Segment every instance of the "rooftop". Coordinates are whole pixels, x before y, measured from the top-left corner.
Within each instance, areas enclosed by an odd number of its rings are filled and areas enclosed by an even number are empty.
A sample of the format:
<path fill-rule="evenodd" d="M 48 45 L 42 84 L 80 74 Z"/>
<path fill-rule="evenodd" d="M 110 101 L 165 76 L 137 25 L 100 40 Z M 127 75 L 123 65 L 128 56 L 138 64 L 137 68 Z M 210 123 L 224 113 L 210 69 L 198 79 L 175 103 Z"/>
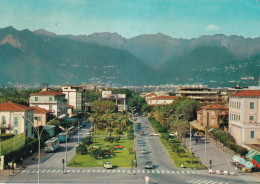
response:
<path fill-rule="evenodd" d="M 260 97 L 260 90 L 246 90 L 239 92 L 229 95 L 232 97 L 234 96 L 235 97 Z"/>
<path fill-rule="evenodd" d="M 52 90 L 48 90 L 46 91 L 42 91 L 31 94 L 29 95 L 32 96 L 65 96 L 65 94 L 61 92 Z"/>
<path fill-rule="evenodd" d="M 177 98 L 177 96 L 157 96 L 159 97 L 155 97 L 148 99 L 151 100 L 173 100 Z"/>
<path fill-rule="evenodd" d="M 203 106 L 202 109 L 211 109 L 214 110 L 212 109 L 217 110 L 227 110 L 230 108 L 221 105 L 219 104 L 211 104 L 209 105 Z"/>
<path fill-rule="evenodd" d="M 40 114 L 40 113 L 44 114 L 51 113 L 51 111 L 47 110 L 46 109 L 34 106 L 32 106 L 30 107 L 34 109 L 34 113 L 36 113 Z"/>
<path fill-rule="evenodd" d="M 26 111 L 35 110 L 31 107 L 30 107 L 19 104 L 11 102 L 7 102 L 7 103 L 0 104 L 0 111 Z"/>

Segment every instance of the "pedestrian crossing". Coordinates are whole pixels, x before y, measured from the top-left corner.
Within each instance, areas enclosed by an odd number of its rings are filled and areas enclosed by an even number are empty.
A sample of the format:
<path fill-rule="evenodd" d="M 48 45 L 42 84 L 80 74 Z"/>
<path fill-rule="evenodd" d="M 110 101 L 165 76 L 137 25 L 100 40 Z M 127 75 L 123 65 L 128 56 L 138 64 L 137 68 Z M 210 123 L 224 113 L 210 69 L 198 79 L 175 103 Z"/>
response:
<path fill-rule="evenodd" d="M 154 169 L 150 170 L 138 169 L 133 169 L 132 171 L 129 169 L 66 169 L 68 170 L 64 170 L 64 172 L 69 173 L 75 173 L 73 174 L 82 173 L 89 173 L 102 174 L 106 173 L 117 174 L 123 173 L 121 174 L 128 174 L 132 172 L 134 173 L 145 174 L 143 173 L 160 174 L 176 174 L 189 175 L 187 174 L 201 175 L 202 173 L 198 171 L 184 171 L 168 170 L 164 170 Z M 63 173 L 63 171 L 62 170 L 54 169 L 52 170 L 46 169 L 42 170 L 40 170 L 40 173 L 43 174 L 54 174 Z M 26 169 L 27 170 L 22 170 L 21 173 L 26 174 L 34 174 L 38 173 L 38 170 Z"/>
<path fill-rule="evenodd" d="M 185 182 L 192 184 L 230 184 L 227 182 L 221 182 L 217 181 L 203 180 L 185 180 Z"/>

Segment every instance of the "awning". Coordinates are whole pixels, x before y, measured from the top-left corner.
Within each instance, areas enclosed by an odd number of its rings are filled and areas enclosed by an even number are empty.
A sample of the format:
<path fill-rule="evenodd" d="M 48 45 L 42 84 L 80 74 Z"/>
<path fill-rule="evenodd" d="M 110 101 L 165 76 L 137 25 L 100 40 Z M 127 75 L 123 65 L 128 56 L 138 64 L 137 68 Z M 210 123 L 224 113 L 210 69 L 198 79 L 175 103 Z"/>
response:
<path fill-rule="evenodd" d="M 201 125 L 196 121 L 192 121 L 191 123 L 190 121 L 190 125 L 194 128 L 200 131 L 205 131 L 205 127 Z"/>

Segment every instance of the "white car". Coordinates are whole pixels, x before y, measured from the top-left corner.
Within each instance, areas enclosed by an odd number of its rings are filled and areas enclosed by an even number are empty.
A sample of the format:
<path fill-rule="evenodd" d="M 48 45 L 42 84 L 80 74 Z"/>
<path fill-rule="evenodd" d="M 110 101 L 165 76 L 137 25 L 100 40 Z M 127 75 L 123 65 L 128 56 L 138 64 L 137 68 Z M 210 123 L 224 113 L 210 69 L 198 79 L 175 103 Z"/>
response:
<path fill-rule="evenodd" d="M 112 169 L 113 167 L 111 163 L 112 162 L 105 162 L 103 167 L 107 169 Z"/>
<path fill-rule="evenodd" d="M 87 132 L 86 135 L 91 135 L 91 133 L 89 132 Z"/>
<path fill-rule="evenodd" d="M 150 133 L 150 136 L 159 136 L 159 133 Z"/>

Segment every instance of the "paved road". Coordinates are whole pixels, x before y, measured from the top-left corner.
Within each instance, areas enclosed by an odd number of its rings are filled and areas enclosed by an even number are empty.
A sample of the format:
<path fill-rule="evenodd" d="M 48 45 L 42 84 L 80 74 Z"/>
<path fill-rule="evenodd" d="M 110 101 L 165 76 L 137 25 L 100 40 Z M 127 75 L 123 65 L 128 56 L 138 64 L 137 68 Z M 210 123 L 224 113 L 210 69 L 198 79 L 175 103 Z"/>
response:
<path fill-rule="evenodd" d="M 120 168 L 108 170 L 101 168 L 66 168 L 67 174 L 62 174 L 62 168 L 61 159 L 65 157 L 65 144 L 61 144 L 61 149 L 56 153 L 50 153 L 45 155 L 41 160 L 41 170 L 40 172 L 41 182 L 48 183 L 116 183 L 120 184 L 145 183 L 144 179 L 145 175 L 150 177 L 150 184 L 167 184 L 171 183 L 186 184 L 190 183 L 203 184 L 217 184 L 246 183 L 236 176 L 231 176 L 209 175 L 207 171 L 203 171 L 183 170 L 176 168 L 173 164 L 166 151 L 161 144 L 158 137 L 152 137 L 149 135 L 152 131 L 150 124 L 146 123 L 148 120 L 143 117 L 138 117 L 138 121 L 142 124 L 142 129 L 147 134 L 141 138 L 145 141 L 145 148 L 150 152 L 147 154 L 141 154 L 142 146 L 137 143 L 139 142 L 135 142 L 138 167 L 134 169 L 135 175 L 129 175 L 130 168 Z M 37 159 L 35 162 L 10 180 L 8 181 L 11 183 L 37 183 Z M 76 135 L 68 142 L 68 161 L 75 153 L 75 147 L 77 140 L 77 135 Z M 149 159 L 155 164 L 155 168 L 150 170 L 144 169 L 144 162 Z M 85 135 L 87 131 L 79 133 L 81 137 Z M 139 130 L 135 131 L 138 135 Z"/>

